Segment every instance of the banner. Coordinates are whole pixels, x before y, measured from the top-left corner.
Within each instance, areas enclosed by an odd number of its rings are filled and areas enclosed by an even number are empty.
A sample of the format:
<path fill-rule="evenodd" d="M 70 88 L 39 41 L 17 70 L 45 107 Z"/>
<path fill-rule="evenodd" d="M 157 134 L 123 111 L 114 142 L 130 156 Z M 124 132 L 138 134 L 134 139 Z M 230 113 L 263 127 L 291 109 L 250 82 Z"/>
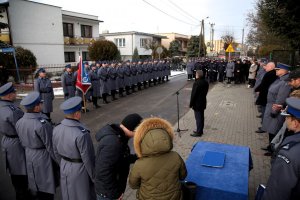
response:
<path fill-rule="evenodd" d="M 88 93 L 87 92 L 91 87 L 91 82 L 87 72 L 84 66 L 82 61 L 82 57 L 80 55 L 79 58 L 79 62 L 77 74 L 76 88 L 80 90 L 84 94 Z"/>

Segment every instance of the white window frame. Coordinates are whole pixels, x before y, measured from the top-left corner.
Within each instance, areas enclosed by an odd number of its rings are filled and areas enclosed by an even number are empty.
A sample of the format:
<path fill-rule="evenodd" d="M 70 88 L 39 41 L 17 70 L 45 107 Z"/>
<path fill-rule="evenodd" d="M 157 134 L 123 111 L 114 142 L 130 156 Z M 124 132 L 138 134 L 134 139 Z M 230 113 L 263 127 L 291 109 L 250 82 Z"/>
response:
<path fill-rule="evenodd" d="M 148 44 L 152 43 L 151 42 L 151 39 L 149 38 L 140 38 L 140 47 L 142 48 L 146 48 Z"/>
<path fill-rule="evenodd" d="M 115 38 L 115 43 L 117 47 L 121 48 L 126 46 L 126 42 L 125 38 Z"/>

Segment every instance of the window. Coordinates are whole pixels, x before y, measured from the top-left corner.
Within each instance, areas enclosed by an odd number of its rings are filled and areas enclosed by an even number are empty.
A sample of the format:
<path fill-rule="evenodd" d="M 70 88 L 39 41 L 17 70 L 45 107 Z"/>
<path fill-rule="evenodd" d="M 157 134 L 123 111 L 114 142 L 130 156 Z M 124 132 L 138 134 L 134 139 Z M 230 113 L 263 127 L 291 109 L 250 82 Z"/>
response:
<path fill-rule="evenodd" d="M 65 58 L 65 62 L 75 62 L 75 52 L 65 52 L 64 54 Z"/>
<path fill-rule="evenodd" d="M 141 38 L 140 41 L 140 47 L 142 48 L 146 48 L 149 43 L 150 45 L 151 40 L 148 38 Z"/>
<path fill-rule="evenodd" d="M 116 46 L 119 47 L 125 47 L 125 38 L 116 38 L 115 41 Z"/>
<path fill-rule="evenodd" d="M 90 60 L 88 52 L 82 52 L 82 60 L 85 61 L 89 61 Z"/>
<path fill-rule="evenodd" d="M 69 23 L 63 23 L 63 33 L 65 37 L 74 37 L 73 28 L 73 24 Z"/>
<path fill-rule="evenodd" d="M 81 25 L 81 37 L 90 38 L 92 38 L 92 26 L 85 25 Z"/>

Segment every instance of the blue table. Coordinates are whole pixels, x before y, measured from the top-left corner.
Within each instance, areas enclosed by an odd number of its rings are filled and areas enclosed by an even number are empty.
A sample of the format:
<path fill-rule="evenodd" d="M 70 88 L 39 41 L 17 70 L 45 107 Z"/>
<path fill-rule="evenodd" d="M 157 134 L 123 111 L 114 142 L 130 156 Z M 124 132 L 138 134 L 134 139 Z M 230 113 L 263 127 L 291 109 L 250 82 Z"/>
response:
<path fill-rule="evenodd" d="M 249 147 L 232 145 L 216 143 L 206 142 L 199 142 L 195 144 L 195 145 L 191 153 L 186 161 L 186 165 L 188 173 L 188 175 L 185 180 L 187 181 L 191 181 L 197 184 L 197 192 L 196 199 L 199 200 L 248 200 L 248 182 L 249 172 L 252 168 L 252 160 L 250 151 Z M 201 165 L 204 156 L 207 151 L 220 152 L 225 153 L 225 162 L 223 168 L 219 168 L 209 167 Z"/>

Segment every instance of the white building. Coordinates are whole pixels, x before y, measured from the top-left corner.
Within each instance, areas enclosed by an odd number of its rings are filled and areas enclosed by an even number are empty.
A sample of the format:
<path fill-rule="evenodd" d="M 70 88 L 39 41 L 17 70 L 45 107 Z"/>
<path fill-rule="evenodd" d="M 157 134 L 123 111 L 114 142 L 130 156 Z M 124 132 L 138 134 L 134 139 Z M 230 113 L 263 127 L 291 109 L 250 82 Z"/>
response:
<path fill-rule="evenodd" d="M 87 52 L 88 45 L 99 37 L 99 24 L 101 21 L 95 16 L 67 11 L 63 10 L 59 7 L 25 0 L 10 0 L 7 2 L 0 4 L 0 9 L 1 13 L 4 17 L 2 20 L 9 23 L 9 29 L 1 30 L 0 35 L 0 39 L 3 37 L 5 42 L 14 46 L 19 46 L 31 50 L 34 54 L 36 56 L 38 65 L 53 66 L 57 65 L 58 66 L 71 62 L 77 62 L 79 53 L 83 56 L 84 60 L 88 59 Z"/>
<path fill-rule="evenodd" d="M 164 36 L 152 34 L 133 31 L 129 32 L 125 32 L 107 33 L 100 34 L 100 38 L 103 38 L 110 41 L 114 42 L 120 51 L 121 57 L 122 55 L 122 60 L 131 60 L 134 53 L 134 49 L 137 48 L 139 56 L 142 58 L 150 57 L 152 53 L 151 49 L 147 48 L 148 45 L 152 43 L 156 43 L 159 47 L 161 44 L 161 39 L 166 37 Z"/>

